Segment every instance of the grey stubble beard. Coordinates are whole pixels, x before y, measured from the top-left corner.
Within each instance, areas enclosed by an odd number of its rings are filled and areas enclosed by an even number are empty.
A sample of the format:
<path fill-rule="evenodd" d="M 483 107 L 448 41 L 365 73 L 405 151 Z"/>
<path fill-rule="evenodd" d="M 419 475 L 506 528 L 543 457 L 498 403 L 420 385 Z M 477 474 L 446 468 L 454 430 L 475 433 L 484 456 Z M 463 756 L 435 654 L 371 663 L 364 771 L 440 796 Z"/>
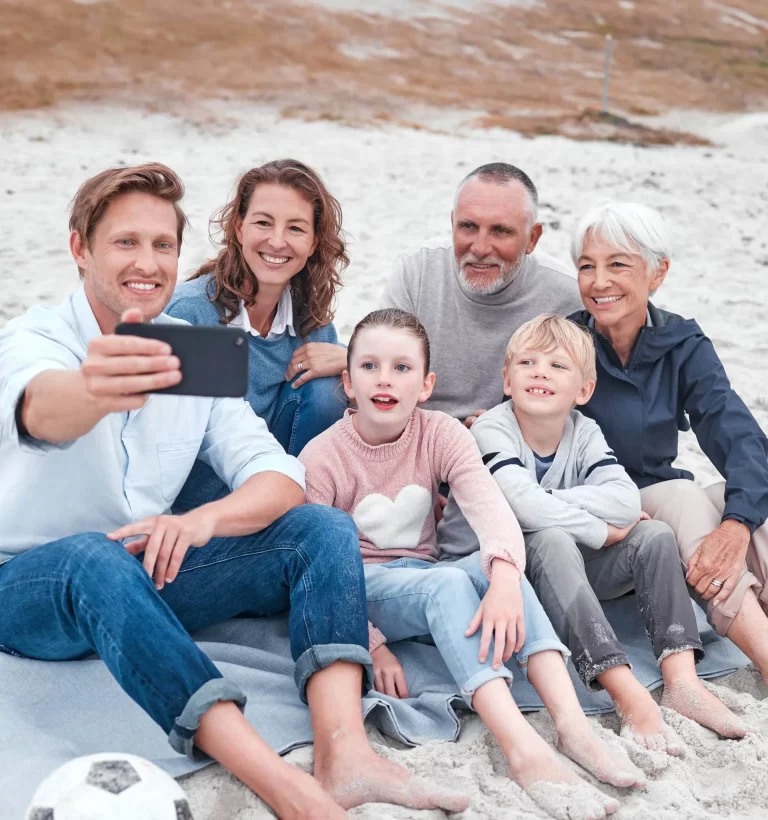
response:
<path fill-rule="evenodd" d="M 458 263 L 458 273 L 461 284 L 467 290 L 476 295 L 489 296 L 497 294 L 513 281 L 523 267 L 526 256 L 524 252 L 515 263 L 503 262 L 497 258 L 487 258 L 483 260 L 478 259 L 472 254 L 465 254 Z M 497 278 L 489 282 L 479 283 L 468 279 L 465 274 L 464 268 L 468 261 L 476 262 L 482 264 L 499 264 L 500 273 Z"/>

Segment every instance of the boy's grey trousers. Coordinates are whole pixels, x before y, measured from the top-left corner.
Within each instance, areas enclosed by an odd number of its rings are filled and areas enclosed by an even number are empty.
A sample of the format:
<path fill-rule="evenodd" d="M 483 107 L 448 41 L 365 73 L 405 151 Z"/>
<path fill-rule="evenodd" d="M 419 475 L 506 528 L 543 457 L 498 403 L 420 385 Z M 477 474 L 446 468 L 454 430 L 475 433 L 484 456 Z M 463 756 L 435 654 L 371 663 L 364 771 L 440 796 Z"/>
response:
<path fill-rule="evenodd" d="M 607 669 L 630 662 L 603 612 L 600 601 L 615 599 L 634 589 L 658 663 L 674 652 L 694 649 L 696 662 L 704 656 L 691 600 L 689 596 L 675 537 L 668 526 L 659 521 L 645 520 L 638 523 L 623 541 L 597 550 L 578 545 L 571 535 L 560 529 L 552 528 L 526 534 L 527 571 L 534 588 L 559 637 L 570 649 L 577 672 L 588 688 L 594 690 L 602 688 L 596 678 Z"/>

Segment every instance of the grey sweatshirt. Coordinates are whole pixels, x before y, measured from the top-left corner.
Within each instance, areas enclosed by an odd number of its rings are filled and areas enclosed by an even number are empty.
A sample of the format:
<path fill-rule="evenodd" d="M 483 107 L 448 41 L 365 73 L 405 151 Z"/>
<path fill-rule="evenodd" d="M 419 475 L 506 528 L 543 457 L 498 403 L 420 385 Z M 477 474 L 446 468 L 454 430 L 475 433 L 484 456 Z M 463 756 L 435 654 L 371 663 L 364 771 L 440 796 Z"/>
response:
<path fill-rule="evenodd" d="M 583 308 L 573 270 L 550 257 L 540 254 L 527 256 L 523 267 L 512 282 L 500 293 L 490 296 L 481 296 L 467 292 L 460 284 L 453 248 L 423 249 L 414 254 L 401 256 L 396 263 L 394 273 L 384 290 L 382 307 L 396 307 L 415 314 L 428 331 L 432 353 L 432 369 L 437 375 L 435 390 L 424 408 L 442 411 L 462 420 L 479 408 L 488 409 L 498 404 L 504 397 L 501 373 L 508 341 L 520 325 L 544 312 L 566 315 Z"/>
<path fill-rule="evenodd" d="M 639 491 L 615 457 L 596 423 L 575 410 L 570 411 L 553 463 L 538 483 L 534 453 L 525 442 L 513 412 L 510 400 L 483 414 L 471 428 L 485 463 L 502 490 L 524 533 L 556 528 L 566 531 L 580 544 L 597 550 L 604 545 L 607 537 L 607 522 L 622 529 L 638 520 L 641 510 Z M 453 500 L 449 498 L 438 532 L 438 546 L 442 557 L 465 554 L 476 549 L 477 539 Z"/>

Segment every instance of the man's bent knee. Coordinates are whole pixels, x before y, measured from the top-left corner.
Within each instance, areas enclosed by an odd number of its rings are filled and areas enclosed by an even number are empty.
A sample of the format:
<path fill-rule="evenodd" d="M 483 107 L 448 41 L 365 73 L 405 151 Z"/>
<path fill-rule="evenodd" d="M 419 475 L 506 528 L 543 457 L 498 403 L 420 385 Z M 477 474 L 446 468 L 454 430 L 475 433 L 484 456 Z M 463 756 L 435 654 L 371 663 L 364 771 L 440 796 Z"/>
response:
<path fill-rule="evenodd" d="M 335 508 L 317 504 L 305 504 L 288 511 L 283 518 L 288 523 L 297 541 L 303 542 L 310 554 L 321 553 L 325 554 L 329 551 L 338 552 L 340 556 L 347 555 L 351 552 L 359 554 L 359 543 L 356 526 L 348 514 Z"/>
<path fill-rule="evenodd" d="M 122 543 L 109 540 L 104 533 L 94 532 L 86 532 L 67 537 L 38 548 L 41 552 L 39 557 L 42 564 L 57 565 L 65 573 L 75 576 L 82 570 L 93 575 L 108 574 L 114 579 L 116 570 L 121 573 L 130 572 L 135 569 L 141 569 L 141 563 L 126 550 Z"/>

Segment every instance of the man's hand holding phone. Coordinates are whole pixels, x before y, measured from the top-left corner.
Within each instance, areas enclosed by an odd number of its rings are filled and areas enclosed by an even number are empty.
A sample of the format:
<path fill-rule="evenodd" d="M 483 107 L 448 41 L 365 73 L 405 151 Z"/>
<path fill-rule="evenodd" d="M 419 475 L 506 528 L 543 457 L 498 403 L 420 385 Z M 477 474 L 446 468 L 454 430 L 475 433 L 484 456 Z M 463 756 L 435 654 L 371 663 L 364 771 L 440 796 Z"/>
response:
<path fill-rule="evenodd" d="M 87 355 L 80 367 L 87 392 L 102 415 L 139 409 L 145 404 L 151 392 L 177 384 L 182 378 L 179 359 L 172 354 L 170 345 L 159 340 L 127 335 L 107 334 L 94 339 L 89 343 Z M 121 318 L 122 323 L 140 324 L 143 318 L 139 309 L 132 309 L 125 312 Z"/>

